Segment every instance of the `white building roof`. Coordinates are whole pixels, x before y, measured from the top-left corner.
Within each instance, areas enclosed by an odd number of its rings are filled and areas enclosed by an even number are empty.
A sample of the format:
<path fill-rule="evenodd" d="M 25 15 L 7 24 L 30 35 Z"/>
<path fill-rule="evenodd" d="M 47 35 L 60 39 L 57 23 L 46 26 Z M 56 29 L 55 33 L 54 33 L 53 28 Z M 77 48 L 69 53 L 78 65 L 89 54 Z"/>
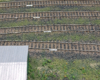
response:
<path fill-rule="evenodd" d="M 0 80 L 27 80 L 27 64 L 28 50 L 28 46 L 0 46 Z"/>

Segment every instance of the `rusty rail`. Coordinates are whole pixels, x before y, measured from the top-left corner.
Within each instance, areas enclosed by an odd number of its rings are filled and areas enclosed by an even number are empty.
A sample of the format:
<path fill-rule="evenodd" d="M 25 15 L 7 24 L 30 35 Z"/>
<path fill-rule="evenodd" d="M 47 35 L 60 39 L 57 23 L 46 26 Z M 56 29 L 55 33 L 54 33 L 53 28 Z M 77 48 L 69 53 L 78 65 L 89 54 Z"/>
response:
<path fill-rule="evenodd" d="M 59 0 L 55 1 L 18 1 L 14 2 L 16 1 L 8 2 L 1 2 L 0 4 L 0 8 L 14 8 L 27 7 L 45 7 L 49 6 L 58 5 L 63 6 L 61 5 L 66 6 L 100 6 L 100 1 L 92 0 L 76 0 L 78 1 L 70 0 L 72 1 L 68 0 L 64 1 L 65 0 L 60 1 L 62 0 Z"/>
<path fill-rule="evenodd" d="M 51 11 L 47 12 L 36 12 L 32 13 L 34 12 L 29 13 L 25 12 L 27 13 L 7 13 L 3 14 L 5 13 L 1 14 L 0 15 L 0 21 L 5 20 L 15 20 L 18 19 L 16 20 L 21 19 L 48 19 L 63 18 L 79 18 L 80 17 L 85 18 L 96 19 L 100 19 L 100 12 L 98 11 L 67 11 L 69 12 L 63 11 Z"/>
<path fill-rule="evenodd" d="M 0 34 L 16 34 L 23 33 L 38 32 L 66 32 L 70 31 L 68 32 L 72 31 L 87 32 L 100 32 L 100 25 L 84 25 L 70 24 L 69 25 L 63 24 L 56 24 L 54 25 L 38 25 L 40 26 L 34 25 L 24 26 L 16 27 L 4 28 L 0 28 Z"/>
<path fill-rule="evenodd" d="M 84 54 L 89 53 L 91 54 L 92 52 L 95 53 L 100 53 L 100 44 L 98 43 L 84 43 L 70 42 L 58 42 L 50 41 L 52 42 L 46 41 L 48 42 L 40 41 L 0 41 L 0 46 L 7 46 L 14 45 L 12 46 L 17 45 L 28 45 L 29 47 L 29 52 L 38 51 L 45 50 L 49 51 L 47 50 L 52 51 L 57 51 L 62 52 L 60 51 L 67 52 L 72 52 L 72 50 L 75 54 L 76 53 L 80 52 Z"/>

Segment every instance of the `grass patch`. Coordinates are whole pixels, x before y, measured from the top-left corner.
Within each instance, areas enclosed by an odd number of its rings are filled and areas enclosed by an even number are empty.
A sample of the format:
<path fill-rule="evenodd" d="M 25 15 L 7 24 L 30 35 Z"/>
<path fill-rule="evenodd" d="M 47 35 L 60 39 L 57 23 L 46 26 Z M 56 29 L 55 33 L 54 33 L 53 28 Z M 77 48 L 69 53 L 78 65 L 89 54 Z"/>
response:
<path fill-rule="evenodd" d="M 52 33 L 23 33 L 19 35 L 20 34 L 8 34 L 3 37 L 1 35 L 0 39 L 3 40 L 30 40 L 45 41 L 53 41 L 51 40 L 56 41 L 69 41 L 69 40 L 73 42 L 78 41 L 87 41 L 85 42 L 89 41 L 93 41 L 91 42 L 96 41 L 100 41 L 99 33 L 98 35 L 95 33 L 83 33 L 79 32 L 75 33 L 74 32 L 72 33 L 64 32 L 60 33 L 58 32 L 54 32 Z"/>
<path fill-rule="evenodd" d="M 76 59 L 72 61 L 71 60 L 67 60 L 55 57 L 52 58 L 52 59 L 45 57 L 38 58 L 32 57 L 31 56 L 29 63 L 28 76 L 28 80 L 63 80 L 64 78 L 68 78 L 68 80 L 84 80 L 82 79 L 89 80 L 100 80 L 100 75 L 99 77 L 100 73 L 99 73 L 100 71 L 100 62 L 98 62 L 90 58 L 86 59 Z M 44 61 L 47 64 L 43 65 Z M 93 64 L 97 64 L 94 66 L 93 68 Z M 47 61 L 49 60 L 50 62 Z"/>
<path fill-rule="evenodd" d="M 96 6 L 92 7 L 86 7 L 88 6 L 84 7 L 80 6 L 81 7 L 76 6 L 72 7 L 74 6 L 69 7 L 69 6 L 64 7 L 66 6 L 51 6 L 53 7 L 48 7 L 34 8 L 20 8 L 14 9 L 16 8 L 6 9 L 0 9 L 0 13 L 9 13 L 22 12 L 37 12 L 50 11 L 100 11 L 100 8 L 98 7 L 94 7 Z M 10 1 L 11 0 L 9 0 L 9 1 Z"/>
<path fill-rule="evenodd" d="M 34 25 L 41 25 L 54 24 L 87 24 L 100 25 L 100 20 L 99 19 L 97 20 L 90 20 L 86 18 L 82 19 L 82 18 L 73 19 L 64 18 L 60 19 L 48 20 L 29 20 L 25 19 L 27 20 L 13 21 L 6 21 L 0 22 L 0 27 L 12 27 L 21 26 Z"/>
<path fill-rule="evenodd" d="M 0 2 L 10 1 L 12 0 L 0 0 Z"/>

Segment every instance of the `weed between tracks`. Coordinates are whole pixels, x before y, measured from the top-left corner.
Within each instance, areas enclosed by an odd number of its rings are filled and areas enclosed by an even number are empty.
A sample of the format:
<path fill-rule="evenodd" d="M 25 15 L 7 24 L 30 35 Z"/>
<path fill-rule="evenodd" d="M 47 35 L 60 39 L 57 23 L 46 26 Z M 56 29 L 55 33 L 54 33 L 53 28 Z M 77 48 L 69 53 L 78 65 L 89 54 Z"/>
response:
<path fill-rule="evenodd" d="M 71 19 L 61 18 L 63 19 L 57 19 L 46 21 L 48 20 L 22 20 L 16 21 L 18 20 L 12 21 L 4 21 L 2 22 L 1 20 L 0 25 L 0 27 L 12 27 L 21 26 L 34 25 L 41 25 L 54 24 L 86 24 L 84 25 L 89 24 L 91 24 L 100 25 L 100 19 L 94 20 L 95 19 L 91 20 L 93 19 L 90 20 L 86 18 L 82 19 L 83 18 Z"/>
<path fill-rule="evenodd" d="M 0 39 L 3 40 L 29 40 L 44 41 L 53 41 L 51 40 L 56 41 L 73 41 L 71 42 L 80 41 L 78 42 L 82 41 L 86 42 L 91 41 L 91 42 L 96 41 L 100 41 L 100 37 L 98 33 L 98 35 L 95 33 L 82 33 L 80 32 L 76 33 L 72 32 L 74 33 L 69 33 L 65 32 L 65 33 L 54 32 L 52 33 L 29 33 L 15 34 L 11 34 L 5 35 L 3 38 L 1 35 Z"/>
<path fill-rule="evenodd" d="M 0 2 L 3 2 L 10 1 L 12 0 L 0 0 Z"/>
<path fill-rule="evenodd" d="M 34 8 L 22 8 L 14 9 L 16 8 L 6 9 L 0 9 L 0 13 L 8 13 L 21 12 L 37 12 L 50 11 L 100 11 L 100 9 L 97 5 L 97 7 L 87 7 L 79 6 L 81 7 L 75 6 L 74 7 L 72 6 L 68 7 L 70 6 L 51 6 L 53 7 L 48 7 Z"/>
<path fill-rule="evenodd" d="M 76 59 L 72 61 L 71 60 L 67 60 L 55 57 L 51 58 L 53 59 L 46 57 L 42 57 L 38 58 L 34 57 L 30 57 L 32 58 L 29 58 L 28 76 L 28 80 L 100 80 L 100 62 L 98 62 L 89 58 L 87 59 Z"/>

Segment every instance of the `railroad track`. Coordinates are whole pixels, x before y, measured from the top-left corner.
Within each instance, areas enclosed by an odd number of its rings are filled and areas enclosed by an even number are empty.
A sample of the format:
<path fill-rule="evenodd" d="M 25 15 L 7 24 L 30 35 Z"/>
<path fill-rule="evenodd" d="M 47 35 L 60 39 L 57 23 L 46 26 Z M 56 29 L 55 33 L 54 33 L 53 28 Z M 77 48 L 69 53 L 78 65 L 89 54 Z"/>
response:
<path fill-rule="evenodd" d="M 28 12 L 14 13 L 1 13 L 0 15 L 0 19 L 7 18 L 17 18 L 30 17 L 43 17 L 56 16 L 98 16 L 99 18 L 100 14 L 100 11 L 49 11 L 47 12 Z"/>
<path fill-rule="evenodd" d="M 0 19 L 0 22 L 9 21 L 16 21 L 28 19 L 29 20 L 35 20 L 35 21 L 37 20 L 40 21 L 38 20 L 46 22 L 47 21 L 51 21 L 55 19 L 65 19 L 63 18 L 72 19 L 80 19 L 78 18 L 85 19 L 90 19 L 88 20 L 96 19 L 100 19 L 100 17 L 96 16 L 52 16 L 50 17 L 36 17 L 32 18 L 34 17 L 30 17 L 18 18 L 12 18 Z"/>
<path fill-rule="evenodd" d="M 74 1 L 74 0 L 69 1 L 71 0 L 63 1 L 65 0 L 52 1 L 48 0 L 50 1 L 19 1 L 5 2 L 1 2 L 0 4 L 0 8 L 14 8 L 27 7 L 45 7 L 49 6 L 58 5 L 63 6 L 61 5 L 66 6 L 100 6 L 100 1 L 92 0 L 78 0 Z"/>
<path fill-rule="evenodd" d="M 100 53 L 100 44 L 98 43 L 80 43 L 74 42 L 76 43 L 72 42 L 56 42 L 52 41 L 50 42 L 46 41 L 48 42 L 40 41 L 0 41 L 0 46 L 7 46 L 14 45 L 12 46 L 17 45 L 28 45 L 29 47 L 29 52 L 45 50 L 48 51 L 48 50 L 51 51 L 57 51 L 62 52 L 60 51 L 65 52 L 72 52 L 76 53 L 80 52 L 85 54 L 88 53 L 92 54 L 92 52 L 95 53 Z"/>
<path fill-rule="evenodd" d="M 38 32 L 68 32 L 69 30 L 69 32 L 73 31 L 84 32 L 100 32 L 100 25 L 77 25 L 73 24 L 65 25 L 67 24 L 62 24 L 58 25 L 60 24 L 57 24 L 53 25 L 40 25 L 38 26 L 34 25 L 24 26 L 16 27 L 4 28 L 0 28 L 0 32 L 1 36 L 3 34 L 16 34 L 23 33 Z"/>
<path fill-rule="evenodd" d="M 34 12 L 30 13 L 7 13 L 3 14 L 5 13 L 2 14 L 1 12 L 0 17 L 0 21 L 5 20 L 15 20 L 18 19 L 16 20 L 21 19 L 26 19 L 24 18 L 29 19 L 27 18 L 32 19 L 48 19 L 63 18 L 79 18 L 80 17 L 85 18 L 96 19 L 100 19 L 100 12 L 98 11 L 71 11 L 65 12 L 67 11 L 51 11 L 47 12 L 38 12 L 34 13 L 36 12 L 32 13 Z"/>

